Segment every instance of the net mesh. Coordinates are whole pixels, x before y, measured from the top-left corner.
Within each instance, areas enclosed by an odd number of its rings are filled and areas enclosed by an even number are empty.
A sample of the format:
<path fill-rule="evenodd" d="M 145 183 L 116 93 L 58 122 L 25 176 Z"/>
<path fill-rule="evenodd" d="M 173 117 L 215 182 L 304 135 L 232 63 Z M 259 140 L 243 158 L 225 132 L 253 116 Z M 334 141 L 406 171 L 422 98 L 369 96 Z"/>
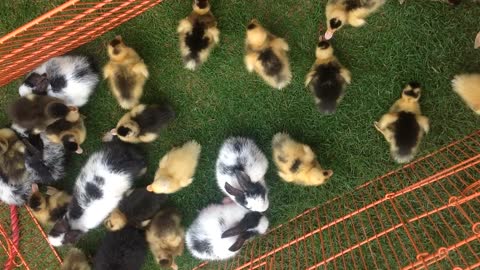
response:
<path fill-rule="evenodd" d="M 50 58 L 64 54 L 92 40 L 106 32 L 144 12 L 163 0 L 118 0 L 90 1 L 70 0 L 46 13 L 8 34 L 0 38 L 0 69 L 2 73 L 0 80 L 0 86 L 4 85 L 30 71 Z"/>
<path fill-rule="evenodd" d="M 480 262 L 480 131 L 467 137 L 399 169 L 364 184 L 351 193 L 345 194 L 322 205 L 309 209 L 286 223 L 272 230 L 265 236 L 254 240 L 245 245 L 240 255 L 229 261 L 203 264 L 196 269 L 395 269 L 479 269 Z"/>

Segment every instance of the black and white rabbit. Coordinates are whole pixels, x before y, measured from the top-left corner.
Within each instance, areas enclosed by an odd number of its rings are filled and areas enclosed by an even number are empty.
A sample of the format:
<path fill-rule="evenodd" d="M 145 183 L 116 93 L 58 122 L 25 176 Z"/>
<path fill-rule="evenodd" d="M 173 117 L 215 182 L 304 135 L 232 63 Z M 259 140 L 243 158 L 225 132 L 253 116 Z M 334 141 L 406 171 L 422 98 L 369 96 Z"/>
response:
<path fill-rule="evenodd" d="M 117 207 L 125 192 L 130 189 L 135 179 L 139 176 L 146 172 L 146 162 L 145 158 L 134 145 L 124 143 L 118 140 L 114 140 L 111 142 L 105 143 L 102 149 L 92 154 L 82 169 L 76 180 L 72 200 L 64 217 L 55 224 L 48 237 L 51 244 L 55 246 L 59 246 L 70 243 L 75 243 L 81 235 L 101 224 L 106 217 Z"/>
<path fill-rule="evenodd" d="M 99 77 L 98 72 L 87 56 L 58 56 L 50 59 L 29 73 L 19 89 L 19 95 L 24 96 L 30 94 L 47 95 L 64 100 L 67 105 L 79 107 L 85 105 L 99 82 Z"/>
<path fill-rule="evenodd" d="M 216 171 L 217 183 L 220 189 L 235 202 L 249 210 L 263 212 L 267 210 L 269 206 L 268 193 L 268 189 L 265 181 L 264 176 L 268 168 L 268 160 L 252 139 L 240 137 L 231 137 L 225 141 L 220 150 L 216 165 Z"/>
<path fill-rule="evenodd" d="M 32 184 L 38 183 L 45 184 L 50 184 L 63 178 L 65 174 L 65 151 L 63 145 L 52 143 L 44 134 L 36 135 L 29 135 L 21 130 L 15 129 L 18 137 L 25 143 L 25 170 L 20 179 L 15 179 L 0 171 L 0 200 L 8 204 L 19 205 L 25 204 L 32 192 Z"/>
<path fill-rule="evenodd" d="M 269 225 L 269 221 L 262 213 L 256 212 L 251 212 L 244 208 L 234 203 L 228 203 L 226 204 L 212 204 L 202 210 L 189 228 L 186 235 L 186 244 L 188 249 L 193 256 L 199 259 L 206 260 L 222 260 L 230 258 L 237 254 L 246 240 L 260 234 L 265 234 Z"/>
<path fill-rule="evenodd" d="M 133 226 L 139 228 L 144 227 L 146 221 L 150 221 L 157 212 L 162 208 L 163 208 L 168 196 L 165 194 L 158 194 L 148 191 L 143 187 L 141 188 L 137 188 L 127 192 L 126 196 L 120 201 L 118 208 L 115 209 L 104 222 L 105 227 L 110 231 L 114 231 L 122 229 L 127 225 Z"/>
<path fill-rule="evenodd" d="M 147 252 L 147 244 L 144 231 L 133 227 L 127 226 L 121 230 L 113 232 L 108 232 L 102 242 L 97 252 L 93 261 L 93 269 L 104 270 L 132 270 L 141 269 L 144 263 Z"/>

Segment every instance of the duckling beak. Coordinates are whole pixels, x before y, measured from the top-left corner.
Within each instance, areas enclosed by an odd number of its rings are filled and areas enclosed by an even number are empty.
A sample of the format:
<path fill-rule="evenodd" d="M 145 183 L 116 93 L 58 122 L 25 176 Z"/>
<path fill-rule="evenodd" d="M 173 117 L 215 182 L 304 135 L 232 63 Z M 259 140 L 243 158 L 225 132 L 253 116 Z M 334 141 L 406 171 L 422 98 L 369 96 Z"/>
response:
<path fill-rule="evenodd" d="M 84 153 L 83 152 L 83 149 L 79 146 L 75 152 L 75 153 L 80 154 Z"/>
<path fill-rule="evenodd" d="M 32 183 L 32 193 L 38 192 L 39 190 L 38 184 L 34 183 L 33 185 Z"/>
<path fill-rule="evenodd" d="M 327 30 L 324 35 L 325 40 L 331 40 L 329 39 L 333 38 L 334 32 L 336 31 L 332 30 Z"/>
<path fill-rule="evenodd" d="M 153 188 L 152 185 L 148 185 L 146 188 L 147 191 L 152 192 L 153 192 Z"/>

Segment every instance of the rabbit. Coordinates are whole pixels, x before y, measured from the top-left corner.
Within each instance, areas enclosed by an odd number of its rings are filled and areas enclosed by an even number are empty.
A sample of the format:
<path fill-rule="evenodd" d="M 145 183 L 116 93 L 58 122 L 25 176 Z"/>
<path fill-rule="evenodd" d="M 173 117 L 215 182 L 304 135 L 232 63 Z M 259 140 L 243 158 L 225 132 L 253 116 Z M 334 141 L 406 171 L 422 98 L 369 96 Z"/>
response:
<path fill-rule="evenodd" d="M 56 222 L 53 228 L 49 233 L 48 238 L 50 243 L 54 246 L 60 246 L 65 244 L 76 243 L 80 236 L 101 224 L 110 213 L 117 207 L 125 192 L 129 190 L 133 184 L 134 180 L 146 172 L 146 159 L 134 145 L 124 143 L 118 140 L 114 140 L 104 144 L 102 149 L 92 154 L 82 169 L 77 179 L 74 187 L 73 196 L 66 213 L 63 218 Z"/>
<path fill-rule="evenodd" d="M 175 113 L 171 107 L 167 105 L 147 105 L 141 104 L 136 106 L 122 117 L 117 124 L 116 128 L 111 131 L 112 135 L 117 136 L 123 141 L 131 143 L 148 143 L 157 139 L 162 128 L 164 127 L 175 118 Z"/>
<path fill-rule="evenodd" d="M 390 151 L 393 158 L 397 163 L 405 163 L 411 161 L 414 157 L 418 149 L 418 147 L 424 135 L 427 134 L 430 128 L 429 123 L 429 119 L 421 113 L 419 101 L 421 93 L 421 89 L 419 84 L 415 82 L 411 82 L 402 90 L 402 97 L 395 102 L 391 107 L 388 113 L 384 114 L 380 120 L 374 123 L 375 128 L 381 133 L 390 145 Z"/>
<path fill-rule="evenodd" d="M 104 67 L 103 71 L 104 79 L 108 79 L 110 88 L 121 108 L 129 110 L 138 104 L 143 92 L 144 85 L 149 75 L 148 69 L 143 60 L 134 49 L 125 45 L 121 36 L 118 36 L 108 44 L 108 53 L 110 60 Z"/>
<path fill-rule="evenodd" d="M 80 115 L 77 107 L 69 107 L 60 99 L 48 96 L 39 96 L 32 94 L 20 98 L 13 102 L 7 109 L 7 114 L 14 124 L 20 128 L 28 130 L 36 134 L 38 134 L 46 130 L 46 128 L 57 120 L 64 119 L 69 122 L 73 122 L 78 121 Z"/>
<path fill-rule="evenodd" d="M 33 214 L 40 224 L 44 226 L 51 226 L 66 213 L 67 207 L 71 200 L 71 195 L 63 191 L 61 191 L 49 186 L 45 195 L 38 191 L 34 192 L 29 199 L 28 206 L 32 211 Z"/>
<path fill-rule="evenodd" d="M 323 40 L 318 43 L 316 50 L 316 60 L 307 76 L 305 84 L 315 96 L 315 102 L 320 112 L 326 114 L 333 114 L 336 110 L 338 103 L 340 102 L 344 95 L 347 85 L 351 83 L 351 76 L 349 70 L 343 67 L 333 54 L 333 49 L 331 45 L 328 41 Z"/>
<path fill-rule="evenodd" d="M 80 249 L 76 248 L 70 248 L 63 262 L 62 263 L 60 270 L 91 270 L 91 267 L 87 258 L 84 253 Z"/>
<path fill-rule="evenodd" d="M 168 267 L 174 270 L 178 270 L 179 269 L 175 261 L 175 257 L 181 256 L 184 250 L 185 232 L 183 227 L 181 224 L 181 217 L 175 208 L 168 207 L 170 208 L 163 209 L 156 214 L 148 226 L 146 233 L 146 238 L 152 253 L 157 263 L 164 268 Z"/>
<path fill-rule="evenodd" d="M 151 192 L 169 194 L 177 192 L 183 188 L 186 187 L 192 183 L 195 172 L 198 162 L 201 150 L 201 146 L 196 141 L 192 140 L 180 147 L 174 148 L 167 153 L 160 161 L 153 183 L 147 186 L 147 190 Z"/>
<path fill-rule="evenodd" d="M 104 222 L 105 227 L 110 231 L 114 231 L 122 229 L 127 225 L 142 228 L 147 225 L 144 223 L 150 221 L 155 214 L 163 207 L 167 200 L 167 194 L 156 194 L 148 191 L 144 188 L 137 188 L 127 192 L 126 196 L 120 201 L 118 208 L 115 209 Z"/>
<path fill-rule="evenodd" d="M 210 9 L 210 4 L 208 0 L 195 0 L 193 4 L 193 10 L 187 18 L 180 20 L 177 30 L 179 35 L 181 55 L 186 69 L 192 70 L 196 69 L 207 60 L 210 53 L 214 46 L 218 45 L 220 32 L 217 26 L 217 21 Z"/>
<path fill-rule="evenodd" d="M 107 232 L 95 255 L 93 262 L 93 270 L 140 270 L 144 263 L 147 252 L 147 244 L 144 231 L 133 227 L 128 226 L 118 231 Z"/>
<path fill-rule="evenodd" d="M 249 24 L 247 27 L 246 42 L 246 54 L 244 60 L 247 71 L 251 72 L 255 71 L 267 84 L 276 89 L 281 89 L 290 84 L 292 77 L 287 52 L 289 51 L 289 47 L 285 40 L 282 38 L 277 37 L 269 32 L 254 19 Z"/>
<path fill-rule="evenodd" d="M 268 162 L 265 156 L 251 139 L 240 137 L 231 137 L 226 140 L 220 150 L 216 163 L 216 173 L 217 183 L 222 192 L 229 197 L 236 203 L 252 211 L 264 212 L 269 208 L 268 189 L 265 181 L 264 176 L 268 168 Z"/>
<path fill-rule="evenodd" d="M 336 31 L 337 31 L 346 25 L 350 25 L 354 27 L 359 27 L 366 24 L 365 18 L 376 11 L 385 4 L 386 0 L 328 0 L 325 11 L 327 20 L 327 30 L 324 36 L 327 40 L 331 39 Z"/>
<path fill-rule="evenodd" d="M 199 214 L 187 231 L 186 236 L 186 244 L 187 248 L 194 257 L 203 260 L 224 260 L 233 257 L 239 252 L 245 241 L 257 235 L 266 233 L 269 225 L 268 219 L 262 214 L 258 212 L 251 212 L 244 208 L 234 203 L 228 203 L 226 204 L 212 204 L 201 210 Z"/>
<path fill-rule="evenodd" d="M 87 132 L 84 123 L 84 116 L 80 115 L 79 119 L 75 122 L 71 122 L 61 119 L 50 125 L 46 129 L 46 135 L 49 140 L 55 143 L 59 143 L 63 144 L 64 148 L 69 151 L 74 152 L 78 154 L 82 154 L 83 152 L 81 145 L 86 139 Z"/>
<path fill-rule="evenodd" d="M 86 104 L 96 88 L 99 82 L 99 76 L 97 71 L 93 64 L 87 56 L 58 56 L 50 59 L 29 73 L 19 89 L 19 95 L 24 96 L 31 94 L 46 95 L 58 98 L 64 101 L 66 105 L 71 106 L 80 107 Z"/>

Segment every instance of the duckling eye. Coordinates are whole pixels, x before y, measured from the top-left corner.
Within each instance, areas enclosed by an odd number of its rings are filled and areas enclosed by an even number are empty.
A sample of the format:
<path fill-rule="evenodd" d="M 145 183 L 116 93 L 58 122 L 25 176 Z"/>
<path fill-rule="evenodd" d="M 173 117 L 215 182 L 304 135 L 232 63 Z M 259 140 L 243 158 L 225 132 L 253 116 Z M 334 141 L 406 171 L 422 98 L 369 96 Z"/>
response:
<path fill-rule="evenodd" d="M 342 25 L 342 21 L 339 20 L 335 18 L 332 18 L 330 21 L 330 25 L 332 29 L 336 29 L 340 27 Z"/>
<path fill-rule="evenodd" d="M 159 259 L 159 264 L 163 266 L 168 266 L 170 264 L 170 260 L 166 259 L 161 259 L 160 261 Z"/>
<path fill-rule="evenodd" d="M 247 28 L 250 30 L 256 28 L 256 24 L 254 23 L 250 23 Z"/>
<path fill-rule="evenodd" d="M 322 49 L 326 49 L 330 46 L 329 42 L 326 41 L 322 41 L 318 43 L 318 47 Z"/>
<path fill-rule="evenodd" d="M 131 129 L 123 126 L 119 127 L 117 130 L 117 134 L 121 136 L 127 136 L 131 131 Z"/>

